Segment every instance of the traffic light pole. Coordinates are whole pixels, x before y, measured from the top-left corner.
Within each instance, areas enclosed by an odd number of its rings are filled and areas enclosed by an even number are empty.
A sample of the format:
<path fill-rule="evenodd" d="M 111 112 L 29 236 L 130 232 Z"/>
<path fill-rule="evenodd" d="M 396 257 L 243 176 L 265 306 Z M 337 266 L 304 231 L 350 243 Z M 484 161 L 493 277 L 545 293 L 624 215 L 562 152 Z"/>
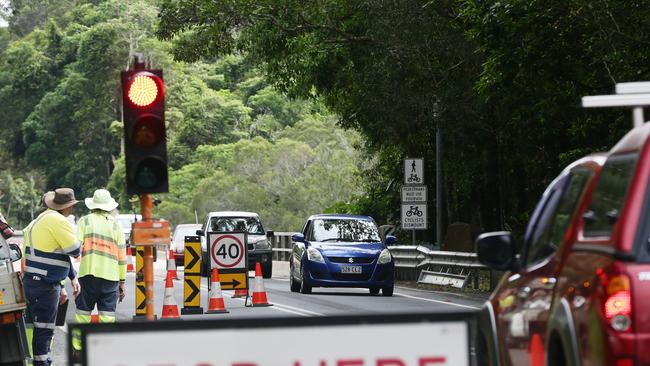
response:
<path fill-rule="evenodd" d="M 145 290 L 146 318 L 148 321 L 155 320 L 154 309 L 154 288 L 153 277 L 154 279 L 153 270 L 153 253 L 154 245 L 146 245 L 144 248 L 144 256 L 143 260 L 144 264 L 143 269 L 144 274 Z M 143 222 L 152 222 L 152 196 L 149 194 L 141 194 L 140 199 L 141 213 Z"/>

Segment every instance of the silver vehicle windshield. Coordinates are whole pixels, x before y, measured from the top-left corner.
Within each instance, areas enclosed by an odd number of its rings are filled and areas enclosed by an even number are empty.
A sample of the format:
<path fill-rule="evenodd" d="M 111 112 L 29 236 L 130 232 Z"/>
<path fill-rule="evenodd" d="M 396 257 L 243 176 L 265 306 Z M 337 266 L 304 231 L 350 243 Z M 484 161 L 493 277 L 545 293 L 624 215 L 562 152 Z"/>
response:
<path fill-rule="evenodd" d="M 173 239 L 174 242 L 183 243 L 184 241 L 184 237 L 187 236 L 195 236 L 196 234 L 197 229 L 201 229 L 201 225 L 189 225 L 187 226 L 180 226 L 176 228 L 174 232 Z"/>
<path fill-rule="evenodd" d="M 214 217 L 211 218 L 209 227 L 211 232 L 246 232 L 251 235 L 264 235 L 264 230 L 261 223 L 257 217 Z"/>
<path fill-rule="evenodd" d="M 313 240 L 320 242 L 381 242 L 380 236 L 376 225 L 373 221 L 353 219 L 315 219 L 313 226 Z"/>

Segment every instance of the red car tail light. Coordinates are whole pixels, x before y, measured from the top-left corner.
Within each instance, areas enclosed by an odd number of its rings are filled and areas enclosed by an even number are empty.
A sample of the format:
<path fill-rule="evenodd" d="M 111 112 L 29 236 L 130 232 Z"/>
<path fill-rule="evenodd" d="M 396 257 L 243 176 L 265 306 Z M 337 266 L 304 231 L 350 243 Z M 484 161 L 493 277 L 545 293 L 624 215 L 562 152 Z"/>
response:
<path fill-rule="evenodd" d="M 604 289 L 604 293 L 603 312 L 611 327 L 617 331 L 626 331 L 630 329 L 632 324 L 632 302 L 630 280 L 627 275 L 619 273 L 609 274 L 602 270 L 598 270 L 598 274 Z"/>

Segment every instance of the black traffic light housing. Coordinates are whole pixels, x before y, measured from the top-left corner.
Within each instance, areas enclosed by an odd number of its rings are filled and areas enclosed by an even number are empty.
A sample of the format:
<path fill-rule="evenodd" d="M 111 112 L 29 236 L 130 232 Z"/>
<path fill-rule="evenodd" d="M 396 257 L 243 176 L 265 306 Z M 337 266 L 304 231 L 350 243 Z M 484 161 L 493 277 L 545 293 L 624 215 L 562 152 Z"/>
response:
<path fill-rule="evenodd" d="M 126 172 L 127 194 L 161 193 L 168 192 L 168 170 L 165 121 L 165 94 L 162 70 L 153 70 L 145 69 L 143 63 L 136 61 L 135 68 L 121 73 Z"/>

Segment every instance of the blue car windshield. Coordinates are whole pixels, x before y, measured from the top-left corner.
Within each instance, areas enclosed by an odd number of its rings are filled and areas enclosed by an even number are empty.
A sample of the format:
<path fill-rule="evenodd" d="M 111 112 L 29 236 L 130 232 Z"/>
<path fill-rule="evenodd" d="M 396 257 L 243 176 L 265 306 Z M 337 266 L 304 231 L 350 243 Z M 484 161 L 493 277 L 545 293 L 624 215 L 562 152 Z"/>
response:
<path fill-rule="evenodd" d="M 376 225 L 373 221 L 353 219 L 316 219 L 313 223 L 313 231 L 312 235 L 314 241 L 323 242 L 366 242 L 371 243 L 382 242 Z"/>

